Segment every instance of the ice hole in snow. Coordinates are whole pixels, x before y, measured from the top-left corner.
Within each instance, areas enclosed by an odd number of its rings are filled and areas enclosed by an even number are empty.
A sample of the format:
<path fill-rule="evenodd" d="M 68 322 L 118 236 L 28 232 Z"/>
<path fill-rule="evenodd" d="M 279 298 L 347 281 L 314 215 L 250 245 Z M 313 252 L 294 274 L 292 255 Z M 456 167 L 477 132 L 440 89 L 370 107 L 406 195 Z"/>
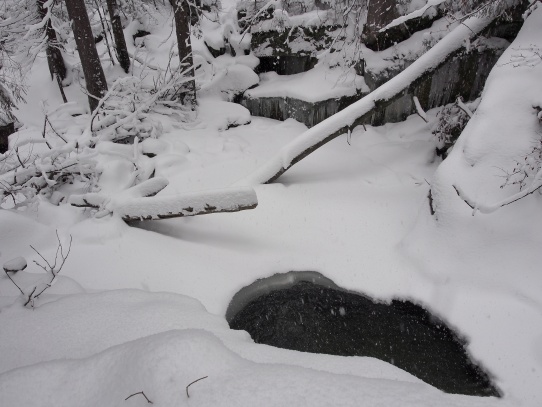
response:
<path fill-rule="evenodd" d="M 311 271 L 280 273 L 257 281 L 239 291 L 230 303 L 225 317 L 232 329 L 246 330 L 255 342 L 298 351 L 346 356 L 359 356 L 374 357 L 399 367 L 444 392 L 480 396 L 501 396 L 500 392 L 485 369 L 471 357 L 466 349 L 467 340 L 442 320 L 421 306 L 408 300 L 394 299 L 390 302 L 377 301 L 365 295 L 341 288 L 320 273 Z"/>

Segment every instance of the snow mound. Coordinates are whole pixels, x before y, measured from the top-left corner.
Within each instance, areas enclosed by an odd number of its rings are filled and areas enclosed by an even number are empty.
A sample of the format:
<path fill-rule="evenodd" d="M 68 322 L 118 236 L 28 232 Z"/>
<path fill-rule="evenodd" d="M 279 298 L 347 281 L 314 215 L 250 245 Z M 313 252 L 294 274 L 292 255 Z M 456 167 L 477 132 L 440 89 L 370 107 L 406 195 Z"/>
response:
<path fill-rule="evenodd" d="M 105 405 L 109 406 L 146 405 L 145 395 L 157 407 L 188 404 L 202 406 L 232 405 L 239 406 L 265 406 L 290 405 L 315 407 L 329 405 L 358 406 L 361 399 L 366 406 L 392 405 L 399 398 L 402 406 L 505 406 L 501 400 L 444 394 L 424 384 L 392 380 L 379 380 L 331 373 L 277 363 L 258 363 L 245 359 L 229 349 L 219 337 L 205 330 L 189 328 L 180 330 L 174 329 L 118 345 L 84 359 L 68 359 L 52 361 L 8 371 L 0 375 L 0 405 L 7 407 L 29 405 L 82 406 Z M 164 315 L 154 313 L 153 305 L 160 305 L 163 300 L 172 301 L 166 294 L 149 294 L 132 291 L 74 297 L 49 306 L 58 308 L 53 313 L 47 312 L 42 317 L 56 317 L 56 326 L 71 338 L 65 342 L 73 349 L 78 346 L 77 337 L 86 345 L 93 343 L 83 333 L 91 335 L 105 326 L 113 336 L 124 335 L 123 329 L 133 331 L 149 329 L 141 322 L 152 322 L 152 318 L 160 320 Z M 101 326 L 84 330 L 64 330 L 61 316 L 67 315 L 70 326 L 77 315 L 83 320 L 86 313 L 94 323 L 104 320 Z M 175 300 L 179 304 L 171 310 L 181 311 L 181 319 L 189 314 L 180 308 L 183 302 L 193 317 L 191 324 L 204 325 L 194 316 L 204 316 L 195 301 L 178 296 Z M 118 322 L 119 311 L 128 317 L 127 321 L 115 329 L 106 307 L 113 305 Z M 147 318 L 141 321 L 129 318 L 135 307 L 135 311 L 147 313 Z M 101 340 L 112 342 L 102 330 Z M 146 395 L 138 394 L 125 401 L 129 396 L 143 391 Z M 76 310 L 64 308 L 71 304 L 76 306 Z M 122 303 L 118 298 L 124 298 L 124 308 L 118 308 Z M 101 309 L 104 314 L 96 315 L 96 309 Z M 93 313 L 85 312 L 87 304 Z M 47 309 L 45 304 L 36 313 Z M 203 321 L 215 318 L 208 315 Z M 201 380 L 186 388 L 197 379 Z M 72 358 L 78 352 L 71 352 Z M 28 336 L 28 341 L 36 340 Z M 212 324 L 219 325 L 216 319 Z M 60 342 L 65 340 L 59 335 Z"/>

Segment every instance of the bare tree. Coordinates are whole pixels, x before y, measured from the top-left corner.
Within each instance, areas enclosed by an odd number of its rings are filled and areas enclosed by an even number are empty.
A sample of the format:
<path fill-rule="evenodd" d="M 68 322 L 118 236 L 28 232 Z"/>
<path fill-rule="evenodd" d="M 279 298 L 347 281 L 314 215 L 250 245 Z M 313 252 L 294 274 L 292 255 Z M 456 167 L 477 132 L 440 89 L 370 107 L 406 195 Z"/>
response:
<path fill-rule="evenodd" d="M 177 41 L 180 64 L 179 69 L 186 72 L 188 76 L 194 77 L 194 71 L 192 49 L 190 35 L 191 30 L 190 19 L 190 8 L 188 2 L 185 0 L 169 0 L 173 8 Z M 184 94 L 182 102 L 187 106 L 195 107 L 197 102 L 196 93 L 195 80 L 192 80 L 186 83 L 186 91 Z"/>
<path fill-rule="evenodd" d="M 66 0 L 66 6 L 71 23 L 85 79 L 89 102 L 89 105 L 92 111 L 98 106 L 98 101 L 104 96 L 108 89 L 105 77 L 96 48 L 84 0 Z"/>
<path fill-rule="evenodd" d="M 111 23 L 115 45 L 116 54 L 119 62 L 121 66 L 127 74 L 129 72 L 130 64 L 130 59 L 127 48 L 120 17 L 118 4 L 116 0 L 107 0 L 107 5 Z"/>

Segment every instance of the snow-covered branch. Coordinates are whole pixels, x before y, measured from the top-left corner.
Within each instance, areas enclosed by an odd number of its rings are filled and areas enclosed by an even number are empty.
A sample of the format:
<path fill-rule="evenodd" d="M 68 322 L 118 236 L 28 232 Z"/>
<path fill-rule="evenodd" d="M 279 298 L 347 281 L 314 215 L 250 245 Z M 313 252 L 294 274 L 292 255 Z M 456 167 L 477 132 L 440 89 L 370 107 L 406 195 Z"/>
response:
<path fill-rule="evenodd" d="M 484 214 L 490 214 L 496 211 L 502 207 L 513 203 L 539 190 L 542 186 L 542 170 L 537 173 L 529 187 L 499 202 L 491 204 L 484 204 L 477 202 L 470 197 L 459 187 L 455 185 L 452 185 L 459 197 L 474 211 L 472 213 L 473 217 L 476 212 L 480 212 Z"/>
<path fill-rule="evenodd" d="M 341 111 L 308 130 L 285 146 L 261 168 L 240 183 L 249 185 L 261 183 L 269 183 L 275 180 L 295 164 L 323 145 L 342 134 L 367 121 L 376 110 L 387 105 L 397 98 L 405 94 L 411 85 L 439 67 L 451 56 L 462 49 L 466 40 L 476 36 L 493 20 L 488 17 L 472 17 L 457 27 L 411 65 L 398 75 L 368 95 Z"/>
<path fill-rule="evenodd" d="M 426 11 L 432 7 L 436 7 L 448 0 L 428 0 L 427 4 L 421 8 L 414 11 L 406 15 L 398 17 L 378 31 L 383 32 L 393 27 L 397 26 L 406 22 L 413 19 L 421 17 L 425 14 Z"/>

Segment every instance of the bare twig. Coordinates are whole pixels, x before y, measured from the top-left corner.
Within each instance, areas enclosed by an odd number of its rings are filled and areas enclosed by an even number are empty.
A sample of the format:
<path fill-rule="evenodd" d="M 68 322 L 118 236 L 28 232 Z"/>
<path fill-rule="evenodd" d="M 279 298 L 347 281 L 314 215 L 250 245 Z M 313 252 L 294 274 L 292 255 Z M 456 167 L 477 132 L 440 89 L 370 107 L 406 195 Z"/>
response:
<path fill-rule="evenodd" d="M 201 380 L 208 378 L 208 376 L 204 376 L 206 377 L 202 377 L 192 382 L 186 386 L 186 394 L 189 399 L 190 396 L 189 395 L 188 388 L 193 384 Z"/>
<path fill-rule="evenodd" d="M 24 297 L 24 293 L 23 291 L 15 282 L 11 277 L 6 269 L 5 272 L 7 276 L 11 281 L 19 290 Z"/>
<path fill-rule="evenodd" d="M 24 169 L 26 168 L 19 155 L 18 147 L 16 147 L 15 150 L 16 156 L 22 168 Z"/>
<path fill-rule="evenodd" d="M 29 246 L 44 260 L 49 267 L 50 268 L 52 268 L 51 264 L 40 254 L 42 253 L 40 253 L 31 245 Z"/>
<path fill-rule="evenodd" d="M 139 392 L 132 394 L 125 399 L 125 401 L 136 395 L 137 395 L 141 394 L 146 400 L 149 404 L 153 404 L 153 402 L 147 397 L 143 391 Z"/>
<path fill-rule="evenodd" d="M 51 122 L 47 115 L 46 117 L 45 115 L 45 119 L 48 124 L 55 134 L 56 135 L 63 141 L 66 143 L 68 143 L 66 139 L 58 133 L 54 127 L 53 127 Z"/>
<path fill-rule="evenodd" d="M 45 142 L 45 143 L 50 150 L 52 149 L 51 145 L 48 142 L 46 138 L 46 134 L 47 118 L 47 114 L 45 117 L 43 129 L 42 135 Z"/>

